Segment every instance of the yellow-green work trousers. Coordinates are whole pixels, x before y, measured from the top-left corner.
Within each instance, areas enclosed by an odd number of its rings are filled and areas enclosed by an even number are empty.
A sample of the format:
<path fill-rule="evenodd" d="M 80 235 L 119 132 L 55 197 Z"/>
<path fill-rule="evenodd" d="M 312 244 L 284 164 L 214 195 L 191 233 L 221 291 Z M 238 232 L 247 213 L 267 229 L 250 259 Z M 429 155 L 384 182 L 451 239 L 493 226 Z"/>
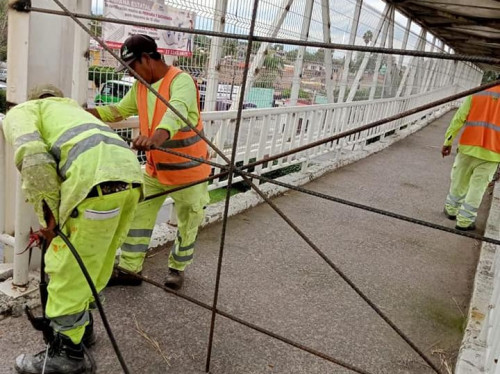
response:
<path fill-rule="evenodd" d="M 478 158 L 463 154 L 459 152 L 456 157 L 452 169 L 450 190 L 445 202 L 445 209 L 448 214 L 457 217 L 457 226 L 466 228 L 476 222 L 477 212 L 482 200 L 484 193 L 498 166 L 497 162 L 486 161 Z"/>
<path fill-rule="evenodd" d="M 174 200 L 178 224 L 178 231 L 174 246 L 170 253 L 167 267 L 182 271 L 193 261 L 194 248 L 199 227 L 204 217 L 204 207 L 209 203 L 208 183 L 206 182 L 170 194 L 170 197 Z M 122 252 L 120 259 L 119 266 L 133 272 L 141 271 L 153 231 L 158 213 L 166 198 L 166 195 L 139 203 L 134 219 L 127 237 L 121 248 Z M 179 186 L 161 184 L 156 178 L 145 174 L 144 177 L 146 197 L 172 189 Z"/>
<path fill-rule="evenodd" d="M 88 198 L 79 204 L 72 215 L 61 229 L 67 236 L 81 257 L 86 268 L 98 292 L 102 291 L 106 285 L 112 273 L 116 252 L 125 239 L 134 215 L 141 193 L 140 188 L 134 188 L 115 193 Z M 45 255 L 45 269 L 50 278 L 48 286 L 48 299 L 46 307 L 46 314 L 49 319 L 54 330 L 67 336 L 76 344 L 80 342 L 83 336 L 85 328 L 89 321 L 89 303 L 94 301 L 90 288 L 75 258 L 61 238 L 57 236 L 52 241 Z"/>

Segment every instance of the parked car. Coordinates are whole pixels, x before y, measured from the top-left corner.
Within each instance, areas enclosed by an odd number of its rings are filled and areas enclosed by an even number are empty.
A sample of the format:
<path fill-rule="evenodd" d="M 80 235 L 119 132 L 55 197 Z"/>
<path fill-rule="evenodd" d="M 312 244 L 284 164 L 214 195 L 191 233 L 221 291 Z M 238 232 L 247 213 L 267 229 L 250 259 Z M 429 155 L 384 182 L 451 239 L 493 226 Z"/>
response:
<path fill-rule="evenodd" d="M 6 82 L 7 78 L 7 69 L 0 69 L 0 81 L 2 81 Z"/>
<path fill-rule="evenodd" d="M 111 80 L 102 84 L 101 88 L 94 100 L 96 106 L 110 104 L 118 102 L 123 98 L 133 85 L 131 82 L 125 81 Z"/>

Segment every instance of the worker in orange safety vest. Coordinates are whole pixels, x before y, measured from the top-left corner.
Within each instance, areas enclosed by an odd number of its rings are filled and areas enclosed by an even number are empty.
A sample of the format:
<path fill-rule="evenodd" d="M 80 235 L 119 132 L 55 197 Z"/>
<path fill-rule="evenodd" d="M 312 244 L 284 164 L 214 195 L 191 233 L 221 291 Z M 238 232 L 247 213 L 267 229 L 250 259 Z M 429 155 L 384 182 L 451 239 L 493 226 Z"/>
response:
<path fill-rule="evenodd" d="M 206 159 L 208 155 L 207 146 L 203 139 L 176 115 L 140 82 L 136 82 L 119 103 L 87 110 L 106 122 L 120 121 L 133 115 L 139 115 L 140 134 L 133 142 L 133 147 L 140 151 L 145 151 L 147 159 L 145 178 L 146 197 L 180 186 L 207 178 L 211 170 L 209 165 L 160 151 L 150 149 L 154 147 L 169 148 L 179 152 Z M 150 84 L 203 134 L 203 128 L 199 105 L 199 93 L 195 82 L 191 76 L 176 67 L 168 65 L 161 58 L 155 40 L 146 35 L 136 34 L 127 38 L 120 50 L 121 57 L 134 71 Z M 199 227 L 204 217 L 204 207 L 209 201 L 207 181 L 200 184 L 169 194 L 175 204 L 178 223 L 178 234 L 168 260 L 168 269 L 165 285 L 173 289 L 180 289 L 184 280 L 184 269 L 193 261 L 194 249 Z M 140 273 L 149 245 L 158 212 L 166 198 L 166 195 L 140 203 L 130 230 L 121 250 L 119 266 L 134 273 Z M 133 277 L 122 271 L 116 271 L 107 285 L 140 285 L 142 280 Z"/>
<path fill-rule="evenodd" d="M 452 169 L 450 190 L 445 203 L 444 213 L 449 219 L 456 220 L 456 229 L 463 230 L 474 230 L 478 210 L 484 193 L 489 183 L 492 179 L 500 162 L 500 85 L 480 92 L 466 98 L 454 116 L 445 136 L 445 141 L 441 152 L 443 157 L 450 155 L 453 141 L 461 129 L 465 127 L 459 141 L 458 152 Z"/>

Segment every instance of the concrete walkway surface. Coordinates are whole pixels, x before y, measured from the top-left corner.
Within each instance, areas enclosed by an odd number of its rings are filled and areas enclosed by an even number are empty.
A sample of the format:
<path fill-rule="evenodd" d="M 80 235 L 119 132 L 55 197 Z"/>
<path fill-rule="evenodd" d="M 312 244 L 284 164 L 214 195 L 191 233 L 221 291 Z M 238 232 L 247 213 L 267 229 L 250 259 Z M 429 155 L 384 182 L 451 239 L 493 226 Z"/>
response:
<path fill-rule="evenodd" d="M 228 224 L 219 298 L 219 309 L 372 373 L 432 373 L 425 363 L 295 232 L 265 204 L 231 218 Z M 479 252 L 479 242 L 293 192 L 288 192 L 274 201 L 363 292 L 438 365 L 453 365 L 459 348 Z M 304 187 L 339 197 L 452 227 L 454 223 L 444 217 L 442 209 L 448 188 L 453 157 L 443 159 L 440 154 L 443 136 L 453 113 L 449 113 L 422 130 L 377 154 L 328 174 Z M 120 287 L 105 290 L 107 315 L 131 373 L 204 373 L 211 314 L 206 310 L 145 283 L 140 287 Z M 345 369 L 224 318 L 217 316 L 210 373 L 216 374 L 279 373 L 351 373 Z M 212 303 L 221 231 L 221 224 L 215 224 L 201 231 L 193 265 L 188 268 L 183 293 L 206 303 Z M 41 335 L 32 329 L 25 318 L 7 318 L 0 322 L 0 373 L 14 373 L 13 364 L 17 354 L 42 349 Z M 92 350 L 98 366 L 97 373 L 117 374 L 121 371 L 99 317 L 95 317 L 99 342 Z M 165 275 L 168 251 L 162 249 L 150 255 L 143 274 L 161 283 Z M 476 231 L 483 233 L 488 204 L 485 198 Z M 162 355 L 149 344 L 145 336 L 158 342 Z"/>

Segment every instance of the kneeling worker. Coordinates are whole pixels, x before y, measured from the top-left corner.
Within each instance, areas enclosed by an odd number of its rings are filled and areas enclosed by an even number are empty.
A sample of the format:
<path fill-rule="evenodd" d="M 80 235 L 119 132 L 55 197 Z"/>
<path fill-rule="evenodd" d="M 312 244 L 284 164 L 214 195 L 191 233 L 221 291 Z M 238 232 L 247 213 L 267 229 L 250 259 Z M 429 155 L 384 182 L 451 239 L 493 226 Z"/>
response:
<path fill-rule="evenodd" d="M 76 260 L 65 243 L 54 231 L 58 227 L 69 239 L 80 255 L 99 293 L 105 287 L 112 273 L 115 254 L 125 239 L 142 193 L 143 178 L 139 162 L 126 143 L 109 127 L 79 107 L 76 101 L 63 97 L 62 92 L 52 85 L 43 85 L 35 88 L 29 95 L 30 100 L 11 109 L 4 120 L 4 131 L 7 141 L 14 146 L 16 165 L 22 176 L 22 187 L 25 197 L 33 206 L 42 227 L 41 232 L 49 244 L 45 257 L 45 271 L 49 275 L 48 298 L 45 312 L 54 333 L 47 350 L 34 355 L 20 355 L 16 360 L 16 368 L 19 373 L 71 374 L 86 372 L 90 363 L 84 353 L 83 344 L 90 345 L 95 341 L 89 305 L 94 301 L 88 284 Z"/>

